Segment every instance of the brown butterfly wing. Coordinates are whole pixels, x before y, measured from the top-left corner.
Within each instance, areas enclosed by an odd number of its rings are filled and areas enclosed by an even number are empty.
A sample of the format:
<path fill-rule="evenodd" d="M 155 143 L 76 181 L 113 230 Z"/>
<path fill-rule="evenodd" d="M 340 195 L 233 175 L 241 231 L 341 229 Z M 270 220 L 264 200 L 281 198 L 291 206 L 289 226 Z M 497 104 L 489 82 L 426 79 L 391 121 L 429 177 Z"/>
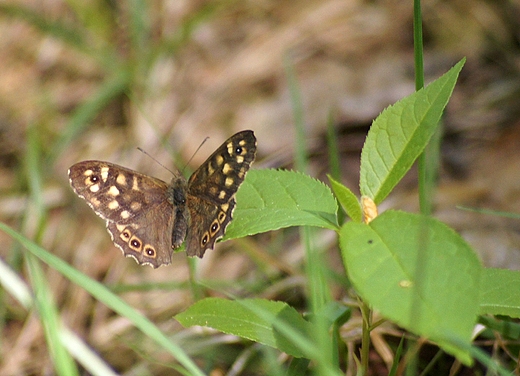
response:
<path fill-rule="evenodd" d="M 76 194 L 85 200 L 95 213 L 106 220 L 107 229 L 110 234 L 115 245 L 121 249 L 125 256 L 132 257 L 140 264 L 149 264 L 155 267 L 171 263 L 171 256 L 172 252 L 171 243 L 172 230 L 175 224 L 174 207 L 170 192 L 169 185 L 161 180 L 141 174 L 129 169 L 111 163 L 99 161 L 83 161 L 72 166 L 69 170 L 70 183 Z"/>
<path fill-rule="evenodd" d="M 186 251 L 188 255 L 202 257 L 208 249 L 213 249 L 216 241 L 224 235 L 226 228 L 230 222 L 235 205 L 235 194 L 244 180 L 246 174 L 255 158 L 256 150 L 256 139 L 253 132 L 248 130 L 237 133 L 224 142 L 193 174 L 188 181 L 187 198 L 186 204 L 189 215 L 189 224 L 186 239 Z"/>

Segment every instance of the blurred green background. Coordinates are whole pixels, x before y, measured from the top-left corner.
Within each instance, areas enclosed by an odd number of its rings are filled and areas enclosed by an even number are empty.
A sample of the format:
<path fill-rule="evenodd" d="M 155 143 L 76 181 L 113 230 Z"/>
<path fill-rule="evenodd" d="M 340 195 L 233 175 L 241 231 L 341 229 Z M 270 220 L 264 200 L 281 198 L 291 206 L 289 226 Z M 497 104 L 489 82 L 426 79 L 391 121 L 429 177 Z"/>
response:
<path fill-rule="evenodd" d="M 68 187 L 67 168 L 84 159 L 106 160 L 170 181 L 170 173 L 135 148 L 139 146 L 169 168 L 183 169 L 205 137 L 210 137 L 185 168 L 192 171 L 229 136 L 242 129 L 254 129 L 258 142 L 257 160 L 252 168 L 292 168 L 295 145 L 294 111 L 289 90 L 287 68 L 294 70 L 301 96 L 310 174 L 324 180 L 329 169 L 325 128 L 331 116 L 338 136 L 344 184 L 357 191 L 359 155 L 369 123 L 387 106 L 414 91 L 412 28 L 412 2 L 335 0 L 259 1 L 1 1 L 0 2 L 0 219 L 89 276 L 115 288 L 128 303 L 141 311 L 166 333 L 178 338 L 194 358 L 206 359 L 205 366 L 213 375 L 228 374 L 248 344 L 218 333 L 205 332 L 204 352 L 197 331 L 182 328 L 171 317 L 193 303 L 196 296 L 187 282 L 194 276 L 216 288 L 204 290 L 205 296 L 219 295 L 217 287 L 240 296 L 255 296 L 286 301 L 298 308 L 305 309 L 304 257 L 296 228 L 220 244 L 196 265 L 187 261 L 184 253 L 175 254 L 173 265 L 153 270 L 123 258 L 111 242 L 103 224 Z M 520 2 L 472 0 L 423 1 L 426 79 L 437 78 L 465 55 L 468 59 L 446 112 L 439 191 L 435 198 L 435 215 L 458 230 L 476 248 L 487 266 L 520 269 L 518 221 L 456 210 L 456 205 L 520 212 Z M 137 334 L 132 326 L 52 270 L 43 268 L 63 321 L 120 374 L 171 374 L 172 359 Z M 0 308 L 0 375 L 53 374 L 53 369 L 39 320 L 2 290 Z M 383 206 L 417 211 L 416 178 L 412 171 Z M 0 258 L 21 276 L 26 276 L 22 249 L 1 232 Z M 318 232 L 320 246 L 329 251 L 332 271 L 340 264 L 333 232 Z M 355 326 L 359 321 L 351 320 L 342 337 L 349 346 L 360 341 Z M 261 368 L 253 362 L 241 374 L 262 374 Z M 339 285 L 332 287 L 334 298 L 341 301 L 346 293 Z M 383 349 L 375 349 L 384 364 Z"/>

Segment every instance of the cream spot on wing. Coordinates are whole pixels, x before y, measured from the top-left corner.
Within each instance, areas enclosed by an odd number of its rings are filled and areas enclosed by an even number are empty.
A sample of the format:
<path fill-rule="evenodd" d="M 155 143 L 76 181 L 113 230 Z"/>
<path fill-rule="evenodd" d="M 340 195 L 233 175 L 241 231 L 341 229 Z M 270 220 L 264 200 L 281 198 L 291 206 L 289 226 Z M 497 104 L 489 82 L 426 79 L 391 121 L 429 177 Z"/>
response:
<path fill-rule="evenodd" d="M 116 182 L 121 185 L 124 186 L 126 186 L 126 177 L 123 173 L 119 173 L 116 179 Z"/>
<path fill-rule="evenodd" d="M 226 145 L 228 152 L 228 153 L 231 157 L 234 153 L 234 147 L 232 142 L 230 142 Z"/>
<path fill-rule="evenodd" d="M 226 178 L 225 182 L 225 186 L 227 187 L 231 187 L 233 185 L 234 181 L 234 179 L 229 177 L 227 178 Z"/>
<path fill-rule="evenodd" d="M 108 205 L 108 208 L 112 210 L 114 210 L 118 208 L 119 206 L 119 202 L 118 204 L 117 200 L 115 200 L 111 201 Z"/>
<path fill-rule="evenodd" d="M 141 252 L 142 250 L 142 246 L 143 246 L 142 242 L 138 237 L 134 236 L 131 236 L 133 237 L 129 240 L 128 244 L 130 248 L 138 252 Z"/>
<path fill-rule="evenodd" d="M 246 143 L 246 141 L 245 140 L 241 140 L 240 142 L 239 140 L 239 145 L 243 147 Z"/>
<path fill-rule="evenodd" d="M 238 174 L 239 179 L 244 179 L 245 173 L 246 172 L 244 167 L 242 167 L 238 173 L 237 176 Z"/>
<path fill-rule="evenodd" d="M 93 184 L 95 185 L 91 185 L 89 188 L 89 190 L 93 193 L 94 193 L 98 192 L 100 188 L 99 185 L 100 184 Z"/>
<path fill-rule="evenodd" d="M 117 188 L 116 186 L 111 186 L 108 191 L 107 194 L 108 194 L 115 197 L 116 196 L 118 196 L 120 192 Z"/>
<path fill-rule="evenodd" d="M 93 174 L 93 170 L 89 169 L 87 170 L 85 170 L 83 174 L 85 176 L 89 176 Z"/>
<path fill-rule="evenodd" d="M 238 156 L 236 157 L 236 161 L 238 164 L 242 164 L 244 161 L 244 157 L 242 156 Z"/>
<path fill-rule="evenodd" d="M 211 175 L 215 172 L 215 170 L 211 164 L 210 162 L 208 165 L 208 174 Z"/>
<path fill-rule="evenodd" d="M 209 233 L 206 231 L 203 235 L 201 239 L 201 246 L 204 247 L 205 247 L 209 240 L 210 240 Z"/>
<path fill-rule="evenodd" d="M 107 182 L 106 181 L 108 177 L 109 167 L 105 166 L 101 168 L 101 177 L 103 181 L 103 182 Z"/>
<path fill-rule="evenodd" d="M 148 257 L 155 258 L 157 254 L 156 250 L 151 245 L 147 244 L 144 249 L 144 252 Z"/>
<path fill-rule="evenodd" d="M 93 206 L 98 207 L 101 203 L 97 198 L 93 197 L 90 200 L 90 202 Z"/>
<path fill-rule="evenodd" d="M 122 219 L 126 219 L 130 217 L 130 212 L 126 210 L 123 210 L 120 215 Z"/>
<path fill-rule="evenodd" d="M 126 228 L 126 225 L 120 224 L 116 224 L 116 227 L 120 233 L 121 232 Z"/>
<path fill-rule="evenodd" d="M 137 177 L 135 175 L 133 178 L 133 184 L 132 189 L 134 190 L 138 190 L 138 191 L 140 190 Z"/>
<path fill-rule="evenodd" d="M 229 204 L 227 203 L 223 204 L 219 207 L 223 210 L 221 211 L 227 212 L 229 207 Z"/>
<path fill-rule="evenodd" d="M 121 231 L 120 238 L 127 243 L 131 236 L 131 232 L 129 230 L 125 230 L 123 227 L 122 233 Z"/>
<path fill-rule="evenodd" d="M 135 201 L 131 203 L 130 207 L 133 211 L 137 211 L 140 210 L 142 206 L 141 203 Z"/>
<path fill-rule="evenodd" d="M 223 155 L 217 155 L 217 158 L 216 156 L 215 160 L 217 164 L 217 166 L 221 166 L 223 164 L 224 160 L 225 159 L 221 156 Z"/>
<path fill-rule="evenodd" d="M 219 223 L 223 223 L 226 218 L 227 217 L 225 212 L 221 211 L 220 211 L 218 215 L 218 219 Z"/>
<path fill-rule="evenodd" d="M 225 175 L 227 175 L 232 169 L 232 168 L 229 163 L 225 163 L 222 170 Z"/>
<path fill-rule="evenodd" d="M 220 222 L 219 224 L 218 220 L 214 220 L 210 228 L 211 234 L 211 236 L 215 236 L 216 232 L 220 229 Z"/>
<path fill-rule="evenodd" d="M 226 192 L 222 190 L 219 194 L 219 199 L 224 199 L 226 196 Z"/>

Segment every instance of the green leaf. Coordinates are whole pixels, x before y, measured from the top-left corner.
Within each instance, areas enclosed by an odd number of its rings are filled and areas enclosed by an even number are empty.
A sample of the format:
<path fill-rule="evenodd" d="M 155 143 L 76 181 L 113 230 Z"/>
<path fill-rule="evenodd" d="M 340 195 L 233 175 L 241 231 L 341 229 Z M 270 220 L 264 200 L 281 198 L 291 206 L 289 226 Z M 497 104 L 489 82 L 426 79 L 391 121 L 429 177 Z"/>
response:
<path fill-rule="evenodd" d="M 325 184 L 302 173 L 282 170 L 251 170 L 247 175 L 245 180 L 236 195 L 237 207 L 233 214 L 233 219 L 226 233 L 225 239 L 231 239 L 292 226 L 313 226 L 337 230 L 337 222 L 336 218 L 337 204 L 330 190 Z"/>
<path fill-rule="evenodd" d="M 304 357 L 305 352 L 298 346 L 303 344 L 299 339 L 307 342 L 313 326 L 303 319 L 299 313 L 284 302 L 279 302 L 261 299 L 229 300 L 218 298 L 206 298 L 196 303 L 175 317 L 183 326 L 187 327 L 196 325 L 210 327 L 225 333 L 234 335 L 273 347 L 295 357 Z M 288 334 L 280 328 L 292 328 L 293 332 Z"/>
<path fill-rule="evenodd" d="M 434 133 L 443 111 L 451 95 L 459 73 L 465 61 L 464 58 L 444 75 L 426 87 L 405 98 L 384 110 L 374 121 L 368 134 L 362 151 L 360 173 L 360 190 L 362 195 L 370 197 L 378 204 L 383 200 L 411 167 L 414 162 L 423 150 Z"/>
<path fill-rule="evenodd" d="M 503 315 L 509 316 L 513 318 L 520 318 L 520 272 L 518 271 L 504 269 L 484 268 L 482 278 L 480 300 L 480 314 Z"/>
<path fill-rule="evenodd" d="M 362 214 L 361 207 L 359 203 L 358 199 L 352 191 L 348 188 L 342 184 L 335 180 L 329 175 L 327 175 L 331 184 L 331 187 L 337 199 L 347 214 L 353 221 L 360 222 L 362 221 Z"/>
<path fill-rule="evenodd" d="M 384 316 L 410 331 L 435 341 L 446 351 L 453 354 L 466 364 L 470 364 L 472 360 L 468 348 L 479 307 L 479 295 L 481 264 L 474 252 L 461 237 L 446 225 L 430 217 L 388 210 L 367 225 L 363 223 L 349 222 L 343 226 L 340 232 L 340 245 L 345 266 L 351 281 L 361 297 Z"/>

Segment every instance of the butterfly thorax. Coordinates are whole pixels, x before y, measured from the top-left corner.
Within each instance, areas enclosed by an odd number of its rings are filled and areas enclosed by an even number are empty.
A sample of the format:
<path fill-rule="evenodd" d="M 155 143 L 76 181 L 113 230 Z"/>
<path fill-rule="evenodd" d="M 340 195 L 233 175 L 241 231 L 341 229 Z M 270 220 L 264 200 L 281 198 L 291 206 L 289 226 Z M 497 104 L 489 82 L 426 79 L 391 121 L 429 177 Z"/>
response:
<path fill-rule="evenodd" d="M 187 234 L 189 219 L 189 213 L 186 208 L 187 194 L 187 181 L 182 177 L 174 177 L 168 189 L 168 199 L 173 205 L 173 214 L 174 220 L 172 230 L 172 248 L 177 248 L 181 246 Z"/>

